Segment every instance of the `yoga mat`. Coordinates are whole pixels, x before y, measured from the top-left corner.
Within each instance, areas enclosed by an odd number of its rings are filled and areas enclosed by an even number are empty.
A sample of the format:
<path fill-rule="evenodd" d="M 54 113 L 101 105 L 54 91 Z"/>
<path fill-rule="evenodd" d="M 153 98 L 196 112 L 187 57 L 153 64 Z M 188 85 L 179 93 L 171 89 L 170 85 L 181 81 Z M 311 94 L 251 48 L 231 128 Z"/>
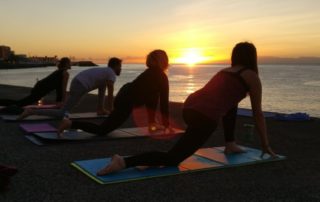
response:
<path fill-rule="evenodd" d="M 24 123 L 19 125 L 21 129 L 27 133 L 44 132 L 52 132 L 57 131 L 57 129 L 51 125 L 47 123 Z"/>
<path fill-rule="evenodd" d="M 45 105 L 28 105 L 23 108 L 41 109 L 55 109 L 59 108 L 57 105 L 53 104 L 47 104 Z"/>
<path fill-rule="evenodd" d="M 29 116 L 22 120 L 18 120 L 16 119 L 20 116 L 18 115 L 1 115 L 0 117 L 5 121 L 19 122 L 26 121 L 39 121 L 50 120 L 54 120 L 58 119 L 57 117 L 53 117 L 40 115 L 33 115 Z M 97 116 L 95 112 L 86 112 L 84 113 L 76 113 L 70 114 L 70 119 L 83 119 L 100 118 L 104 118 L 108 116 L 106 115 Z"/>
<path fill-rule="evenodd" d="M 306 113 L 296 112 L 298 113 L 284 114 L 277 114 L 274 118 L 275 120 L 284 121 L 310 121 L 311 119 L 310 115 Z"/>
<path fill-rule="evenodd" d="M 57 141 L 66 140 L 83 140 L 93 138 L 95 135 L 82 131 L 75 131 L 71 130 L 69 131 L 65 131 L 61 137 L 55 132 L 40 132 L 32 134 L 38 138 L 39 138 L 47 140 L 59 140 Z"/>
<path fill-rule="evenodd" d="M 232 167 L 276 161 L 283 160 L 286 158 L 284 156 L 280 156 L 276 159 L 272 159 L 268 157 L 260 158 L 261 151 L 253 148 L 244 147 L 247 151 L 246 153 L 238 154 L 233 154 L 227 155 L 223 153 L 223 148 L 209 148 L 199 149 L 196 153 L 185 160 L 179 166 L 175 167 L 165 167 L 161 168 L 157 167 L 149 168 L 145 170 L 141 171 L 135 168 L 129 168 L 116 173 L 114 173 L 104 176 L 97 176 L 96 173 L 110 162 L 112 158 L 107 158 L 88 160 L 75 161 L 70 164 L 84 174 L 100 184 L 108 184 L 132 181 L 141 180 L 151 178 L 174 175 L 182 174 L 199 171 L 217 169 L 221 169 L 229 167 Z"/>
<path fill-rule="evenodd" d="M 0 117 L 5 121 L 11 122 L 15 122 L 30 121 L 40 121 L 49 120 L 53 120 L 56 118 L 47 116 L 33 115 L 28 117 L 22 120 L 18 120 L 16 119 L 20 116 L 18 115 L 1 115 Z"/>
<path fill-rule="evenodd" d="M 253 117 L 253 114 L 251 109 L 238 108 L 237 113 L 238 115 L 248 117 Z M 277 113 L 271 112 L 263 112 L 265 118 L 270 118 L 275 117 Z"/>
<path fill-rule="evenodd" d="M 46 143 L 41 140 L 33 135 L 28 135 L 30 134 L 23 136 L 28 140 L 34 144 L 39 145 L 37 146 L 42 146 L 46 144 Z"/>
<path fill-rule="evenodd" d="M 94 138 L 113 139 L 120 138 L 129 138 L 136 137 L 131 134 L 124 132 L 120 130 L 116 130 L 112 132 L 107 135 L 102 136 L 98 136 L 94 134 L 89 133 L 79 130 L 72 130 L 68 131 L 65 131 L 62 136 L 63 137 L 58 137 L 57 133 L 55 132 L 44 132 L 34 133 L 34 136 L 36 136 L 39 138 L 40 138 L 48 140 L 75 140 L 73 141 L 89 139 Z"/>
<path fill-rule="evenodd" d="M 150 137 L 151 135 L 147 132 L 147 128 L 124 128 L 118 129 L 106 135 L 99 136 L 94 134 L 89 133 L 79 130 L 73 130 L 64 132 L 64 134 L 62 138 L 58 137 L 57 133 L 54 131 L 43 131 L 50 126 L 49 124 L 45 123 L 41 124 L 37 123 L 37 124 L 30 125 L 32 124 L 19 124 L 24 126 L 27 125 L 29 130 L 30 131 L 32 131 L 34 126 L 40 125 L 44 128 L 39 128 L 33 129 L 38 131 L 29 132 L 36 138 L 40 141 L 41 141 L 43 146 L 46 142 L 49 143 L 55 143 L 66 141 L 77 141 L 94 139 L 97 140 L 101 139 L 102 140 L 114 139 L 131 138 L 135 138 Z M 182 130 L 178 129 L 174 129 L 176 133 L 180 132 L 184 132 Z M 32 139 L 31 142 L 35 143 L 34 139 Z M 142 131 L 146 132 L 144 133 L 138 133 Z M 30 140 L 30 139 L 31 138 L 27 137 L 26 138 Z M 160 133 L 157 135 L 161 135 Z"/>
<path fill-rule="evenodd" d="M 149 132 L 148 127 L 137 127 L 135 128 L 126 128 L 120 129 L 120 130 L 131 134 L 135 136 L 164 136 L 162 135 L 167 136 L 178 134 L 182 134 L 184 131 L 180 129 L 174 128 L 173 129 L 173 133 L 165 133 L 161 130 L 156 131 L 152 132 Z"/>
<path fill-rule="evenodd" d="M 86 112 L 82 113 L 74 113 L 70 114 L 70 119 L 79 119 L 94 118 L 105 118 L 109 116 L 107 115 L 97 115 L 97 113 L 95 112 Z"/>

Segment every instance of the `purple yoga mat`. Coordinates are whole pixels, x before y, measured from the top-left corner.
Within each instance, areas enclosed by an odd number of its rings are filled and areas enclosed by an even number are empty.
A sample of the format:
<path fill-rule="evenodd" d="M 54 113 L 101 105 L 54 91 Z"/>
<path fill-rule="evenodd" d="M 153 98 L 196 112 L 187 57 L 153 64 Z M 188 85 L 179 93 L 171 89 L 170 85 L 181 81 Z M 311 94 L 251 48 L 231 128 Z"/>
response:
<path fill-rule="evenodd" d="M 20 124 L 20 126 L 24 131 L 28 133 L 43 132 L 53 132 L 57 130 L 56 128 L 51 125 L 47 123 L 26 123 L 24 124 Z"/>

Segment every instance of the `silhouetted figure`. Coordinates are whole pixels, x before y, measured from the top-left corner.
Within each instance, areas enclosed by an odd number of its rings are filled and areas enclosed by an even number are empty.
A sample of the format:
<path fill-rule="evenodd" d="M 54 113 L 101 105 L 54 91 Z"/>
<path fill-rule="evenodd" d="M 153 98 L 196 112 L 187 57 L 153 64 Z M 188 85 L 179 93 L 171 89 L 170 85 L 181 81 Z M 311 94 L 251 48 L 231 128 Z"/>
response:
<path fill-rule="evenodd" d="M 108 62 L 108 67 L 97 67 L 85 70 L 77 74 L 73 79 L 71 83 L 69 92 L 69 96 L 64 105 L 61 109 L 26 109 L 21 115 L 18 119 L 22 119 L 28 116 L 33 115 L 43 115 L 56 117 L 61 118 L 68 115 L 73 108 L 79 103 L 83 96 L 87 95 L 92 90 L 98 89 L 98 101 L 97 114 L 102 115 L 109 114 L 113 107 L 113 98 L 114 84 L 116 80 L 116 76 L 119 76 L 121 72 L 122 61 L 118 58 L 110 58 Z M 104 105 L 106 89 L 108 91 L 107 102 L 107 109 L 105 109 Z"/>
<path fill-rule="evenodd" d="M 58 105 L 61 105 L 64 101 L 66 97 L 66 89 L 69 77 L 68 69 L 72 68 L 71 67 L 71 62 L 69 58 L 63 57 L 59 62 L 57 66 L 59 68 L 46 77 L 36 82 L 29 95 L 19 100 L 4 99 L 0 99 L 0 106 L 9 106 L 1 110 L 2 114 L 3 113 L 9 112 L 14 110 L 16 106 L 19 113 L 19 107 L 22 113 L 21 107 L 34 104 L 38 102 L 43 97 L 53 91 L 56 91 L 56 101 Z"/>
<path fill-rule="evenodd" d="M 159 127 L 166 128 L 169 126 L 168 118 L 169 114 L 168 106 L 169 108 L 169 85 L 167 76 L 165 72 L 169 66 L 168 57 L 165 51 L 161 50 L 154 50 L 147 56 L 146 65 L 148 68 L 135 79 L 131 82 L 126 84 L 121 88 L 116 96 L 114 104 L 114 109 L 108 117 L 100 124 L 96 124 L 91 122 L 79 121 L 71 121 L 65 118 L 59 128 L 59 133 L 70 127 L 73 129 L 80 129 L 95 134 L 104 135 L 114 130 L 124 123 L 132 112 L 133 108 L 136 107 L 145 105 L 147 107 L 149 128 L 155 130 Z M 160 110 L 162 117 L 162 122 L 163 126 L 157 124 L 155 120 L 155 113 L 159 100 L 160 102 Z"/>
<path fill-rule="evenodd" d="M 215 130 L 219 120 L 229 114 L 233 114 L 239 102 L 249 93 L 255 122 L 260 136 L 263 151 L 274 157 L 276 156 L 273 152 L 269 145 L 266 129 L 265 120 L 262 112 L 261 103 L 262 92 L 260 79 L 258 75 L 257 58 L 256 48 L 250 43 L 244 42 L 236 45 L 233 50 L 231 60 L 232 62 L 231 67 L 223 69 L 216 74 L 204 87 L 188 96 L 184 104 L 183 117 L 187 125 L 187 128 L 185 133 L 168 152 L 160 152 L 156 151 L 144 153 L 138 155 L 127 157 L 122 157 L 118 155 L 113 155 L 111 163 L 97 173 L 99 175 L 104 175 L 134 166 L 175 166 L 190 156 L 201 147 Z M 232 136 L 227 137 L 230 145 L 226 144 L 226 152 L 239 152 L 239 147 L 236 145 Z M 226 118 L 226 122 L 235 120 Z M 230 127 L 234 127 L 234 123 L 230 123 Z"/>

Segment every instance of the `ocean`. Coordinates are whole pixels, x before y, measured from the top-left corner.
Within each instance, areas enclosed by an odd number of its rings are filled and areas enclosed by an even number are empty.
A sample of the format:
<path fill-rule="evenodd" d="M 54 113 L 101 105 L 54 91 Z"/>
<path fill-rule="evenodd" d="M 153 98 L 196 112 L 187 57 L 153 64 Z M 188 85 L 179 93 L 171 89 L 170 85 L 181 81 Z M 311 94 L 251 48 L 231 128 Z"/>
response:
<path fill-rule="evenodd" d="M 304 112 L 314 117 L 320 117 L 320 95 L 319 91 L 320 83 L 320 65 L 280 65 L 274 64 L 272 65 L 259 65 L 259 72 L 263 87 L 263 98 L 262 102 L 263 110 L 275 112 L 288 113 Z M 183 102 L 187 97 L 191 93 L 202 87 L 215 74 L 226 65 L 196 65 L 192 68 L 185 65 L 171 65 L 168 72 L 170 87 L 170 101 L 179 102 Z M 35 83 L 37 79 L 42 79 L 56 69 L 56 67 L 45 67 L 41 68 L 13 69 L 0 70 L 0 84 L 14 85 L 21 86 L 32 87 Z M 115 94 L 122 85 L 133 80 L 138 75 L 145 70 L 144 64 L 123 64 L 121 75 L 117 79 L 115 87 Z M 78 72 L 92 67 L 82 67 L 74 66 L 70 71 L 70 81 Z M 243 108 L 251 108 L 250 101 L 248 97 L 241 102 L 239 106 Z M 97 94 L 97 91 L 91 92 Z M 106 66 L 102 64 L 99 66 Z"/>

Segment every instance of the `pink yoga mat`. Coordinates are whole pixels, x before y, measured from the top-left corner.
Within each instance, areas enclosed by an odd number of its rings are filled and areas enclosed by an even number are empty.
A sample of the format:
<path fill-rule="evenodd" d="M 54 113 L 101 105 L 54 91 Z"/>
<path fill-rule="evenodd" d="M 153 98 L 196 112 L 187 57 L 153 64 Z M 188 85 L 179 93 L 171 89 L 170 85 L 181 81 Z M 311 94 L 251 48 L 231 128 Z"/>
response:
<path fill-rule="evenodd" d="M 56 128 L 51 125 L 47 123 L 23 123 L 25 124 L 20 124 L 20 126 L 24 131 L 28 133 L 43 132 L 53 132 L 57 130 Z"/>

